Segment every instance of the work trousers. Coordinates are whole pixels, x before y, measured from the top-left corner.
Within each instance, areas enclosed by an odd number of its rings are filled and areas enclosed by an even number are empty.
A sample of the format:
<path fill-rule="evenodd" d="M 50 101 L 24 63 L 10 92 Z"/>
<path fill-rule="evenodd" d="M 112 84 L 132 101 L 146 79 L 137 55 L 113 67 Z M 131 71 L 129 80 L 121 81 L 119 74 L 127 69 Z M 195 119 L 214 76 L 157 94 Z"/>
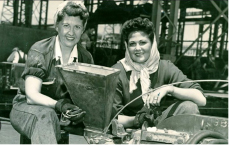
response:
<path fill-rule="evenodd" d="M 169 106 L 166 110 L 162 112 L 162 115 L 156 118 L 156 120 L 157 124 L 158 124 L 164 120 L 165 119 L 169 117 L 178 115 L 183 114 L 200 114 L 199 111 L 198 106 L 194 103 L 191 101 L 181 101 L 177 102 Z"/>
<path fill-rule="evenodd" d="M 56 113 L 54 109 L 51 108 L 38 105 L 28 105 L 26 101 L 21 101 L 23 102 L 18 102 L 14 104 L 10 114 L 10 119 L 11 123 L 15 130 L 19 132 L 20 134 L 25 136 L 30 139 L 32 144 L 57 144 L 57 143 L 61 138 L 61 134 L 59 120 Z"/>

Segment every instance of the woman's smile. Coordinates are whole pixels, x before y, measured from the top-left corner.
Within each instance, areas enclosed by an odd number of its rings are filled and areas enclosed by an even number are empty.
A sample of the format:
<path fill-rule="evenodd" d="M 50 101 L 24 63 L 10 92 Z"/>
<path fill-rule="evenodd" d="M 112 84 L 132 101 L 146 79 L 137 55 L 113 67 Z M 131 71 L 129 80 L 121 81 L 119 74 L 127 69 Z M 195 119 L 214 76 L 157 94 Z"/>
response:
<path fill-rule="evenodd" d="M 66 36 L 66 39 L 70 41 L 73 41 L 75 38 L 76 37 Z"/>
<path fill-rule="evenodd" d="M 138 57 L 140 57 L 145 53 L 141 52 L 135 52 L 135 55 Z"/>

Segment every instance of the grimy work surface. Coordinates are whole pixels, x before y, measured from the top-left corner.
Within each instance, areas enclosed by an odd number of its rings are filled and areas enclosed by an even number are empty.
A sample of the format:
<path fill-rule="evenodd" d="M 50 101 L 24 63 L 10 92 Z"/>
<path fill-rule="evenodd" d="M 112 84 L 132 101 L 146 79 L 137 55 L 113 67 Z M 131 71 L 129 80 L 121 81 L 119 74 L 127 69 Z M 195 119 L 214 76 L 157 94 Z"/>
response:
<path fill-rule="evenodd" d="M 164 128 L 178 131 L 187 132 L 190 134 L 194 134 L 198 131 L 202 130 L 206 130 L 215 131 L 221 133 L 224 137 L 228 137 L 228 118 L 224 117 L 218 117 L 202 115 L 192 114 L 188 115 L 184 114 L 182 115 L 178 115 L 170 117 L 166 119 L 157 125 L 156 127 L 160 129 L 164 129 Z"/>
<path fill-rule="evenodd" d="M 96 65 L 92 65 L 80 63 L 74 63 L 66 65 L 62 65 L 56 66 L 59 74 L 63 80 L 67 88 L 71 98 L 74 104 L 75 104 L 83 110 L 86 111 L 86 115 L 84 119 L 84 123 L 86 127 L 86 129 L 91 130 L 98 132 L 103 132 L 110 122 L 112 109 L 113 99 L 115 92 L 117 83 L 118 75 L 121 72 L 117 69 L 109 68 Z"/>

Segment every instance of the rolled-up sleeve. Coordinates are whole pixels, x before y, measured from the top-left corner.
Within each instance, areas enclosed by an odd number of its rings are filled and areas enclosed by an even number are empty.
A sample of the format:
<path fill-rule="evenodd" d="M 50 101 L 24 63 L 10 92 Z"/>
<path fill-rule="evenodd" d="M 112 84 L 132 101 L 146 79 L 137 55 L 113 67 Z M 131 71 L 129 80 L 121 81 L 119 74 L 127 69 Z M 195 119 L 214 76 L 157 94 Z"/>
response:
<path fill-rule="evenodd" d="M 34 49 L 31 49 L 28 54 L 28 57 L 26 63 L 25 69 L 23 73 L 22 72 L 22 77 L 24 80 L 27 75 L 31 75 L 39 78 L 43 80 L 46 78 L 47 74 L 47 68 L 45 66 L 45 59 L 43 54 L 38 51 Z"/>

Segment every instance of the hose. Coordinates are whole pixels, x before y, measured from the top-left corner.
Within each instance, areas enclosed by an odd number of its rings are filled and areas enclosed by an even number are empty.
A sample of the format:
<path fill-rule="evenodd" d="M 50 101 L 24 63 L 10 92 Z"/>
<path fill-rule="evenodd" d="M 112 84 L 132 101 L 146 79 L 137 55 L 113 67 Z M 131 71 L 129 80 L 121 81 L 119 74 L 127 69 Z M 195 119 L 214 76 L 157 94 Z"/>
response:
<path fill-rule="evenodd" d="M 212 131 L 208 130 L 205 130 L 197 132 L 194 136 L 187 141 L 186 144 L 196 144 L 198 143 L 205 138 L 210 137 L 214 138 L 227 140 L 223 135 L 217 132 Z"/>
<path fill-rule="evenodd" d="M 228 144 L 228 140 L 222 139 L 214 139 L 216 140 L 209 141 L 208 144 Z"/>

